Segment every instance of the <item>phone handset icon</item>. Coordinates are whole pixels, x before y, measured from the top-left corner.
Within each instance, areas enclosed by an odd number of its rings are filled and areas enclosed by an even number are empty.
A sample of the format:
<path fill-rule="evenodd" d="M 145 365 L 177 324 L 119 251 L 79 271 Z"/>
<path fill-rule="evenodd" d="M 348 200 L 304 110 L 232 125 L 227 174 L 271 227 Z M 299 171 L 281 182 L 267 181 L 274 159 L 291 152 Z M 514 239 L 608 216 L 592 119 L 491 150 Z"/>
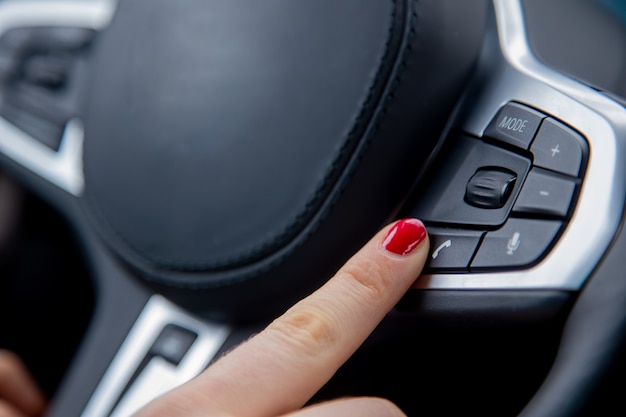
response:
<path fill-rule="evenodd" d="M 452 246 L 452 242 L 451 240 L 447 240 L 441 244 L 432 254 L 431 256 L 433 260 L 438 258 L 439 255 L 441 251 Z"/>

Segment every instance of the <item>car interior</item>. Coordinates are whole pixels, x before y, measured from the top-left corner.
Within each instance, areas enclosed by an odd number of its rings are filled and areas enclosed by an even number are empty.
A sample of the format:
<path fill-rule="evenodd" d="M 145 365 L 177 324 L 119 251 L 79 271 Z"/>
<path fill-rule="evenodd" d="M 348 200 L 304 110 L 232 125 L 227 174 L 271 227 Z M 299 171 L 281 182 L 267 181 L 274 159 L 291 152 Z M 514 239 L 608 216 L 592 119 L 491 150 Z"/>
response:
<path fill-rule="evenodd" d="M 431 247 L 425 271 L 366 341 L 310 402 L 366 394 L 391 399 L 410 417 L 466 415 L 539 417 L 610 416 L 626 414 L 622 391 L 626 377 L 626 236 L 621 234 L 626 200 L 626 3 L 618 0 L 269 0 L 0 0 L 0 347 L 20 354 L 52 402 L 45 417 L 126 417 L 158 395 L 198 375 L 217 358 L 262 329 L 288 307 L 324 283 L 376 231 L 397 218 L 418 217 L 427 227 Z"/>

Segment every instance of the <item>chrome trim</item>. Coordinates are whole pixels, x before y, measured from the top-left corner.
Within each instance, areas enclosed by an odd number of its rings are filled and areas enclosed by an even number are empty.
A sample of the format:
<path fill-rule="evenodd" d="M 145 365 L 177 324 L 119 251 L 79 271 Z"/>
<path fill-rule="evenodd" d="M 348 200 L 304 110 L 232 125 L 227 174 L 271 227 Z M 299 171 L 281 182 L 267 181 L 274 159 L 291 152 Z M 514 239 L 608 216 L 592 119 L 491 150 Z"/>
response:
<path fill-rule="evenodd" d="M 0 152 L 63 189 L 76 196 L 81 195 L 84 188 L 84 181 L 82 159 L 82 152 L 84 133 L 82 122 L 78 119 L 71 119 L 66 126 L 57 152 L 27 134 L 4 119 L 0 117 Z"/>
<path fill-rule="evenodd" d="M 205 369 L 208 364 L 224 343 L 230 332 L 230 328 L 223 325 L 214 325 L 197 320 L 169 301 L 158 295 L 154 295 L 148 302 L 126 338 L 81 415 L 83 417 L 104 417 L 110 415 L 126 385 L 164 327 L 169 324 L 174 324 L 188 329 L 197 333 L 198 337 L 176 369 L 176 377 L 178 381 L 185 381 L 191 379 Z"/>
<path fill-rule="evenodd" d="M 57 186 L 76 196 L 80 196 L 84 188 L 84 179 L 82 161 L 83 128 L 81 122 L 77 119 L 70 121 L 66 127 L 59 150 L 55 151 L 44 145 L 4 119 L 0 117 L 0 152 Z M 17 27 L 46 25 L 55 26 L 74 26 L 99 30 L 108 25 L 114 13 L 116 0 L 70 0 L 60 1 L 38 0 L 5 0 L 0 3 L 0 36 L 6 31 Z"/>
<path fill-rule="evenodd" d="M 626 110 L 616 102 L 592 89 L 545 66 L 534 57 L 527 40 L 521 2 L 506 0 L 494 0 L 495 19 L 497 24 L 497 36 L 502 55 L 487 57 L 490 67 L 488 77 L 476 82 L 480 83 L 479 94 L 464 106 L 472 111 L 459 123 L 459 128 L 480 137 L 498 109 L 508 101 L 519 101 L 534 107 L 567 123 L 586 137 L 590 148 L 588 166 L 575 212 L 558 243 L 544 260 L 533 268 L 518 272 L 463 274 L 436 274 L 419 277 L 413 288 L 454 290 L 533 289 L 579 290 L 607 250 L 619 226 L 626 190 Z"/>

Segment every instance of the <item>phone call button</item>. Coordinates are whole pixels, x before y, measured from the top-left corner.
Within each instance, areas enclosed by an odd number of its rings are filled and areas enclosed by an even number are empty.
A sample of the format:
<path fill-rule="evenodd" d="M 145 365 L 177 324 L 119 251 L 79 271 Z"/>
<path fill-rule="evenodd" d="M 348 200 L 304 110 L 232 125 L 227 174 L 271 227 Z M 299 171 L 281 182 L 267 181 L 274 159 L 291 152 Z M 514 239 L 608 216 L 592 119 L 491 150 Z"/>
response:
<path fill-rule="evenodd" d="M 467 270 L 469 263 L 477 248 L 483 233 L 464 230 L 439 228 L 428 228 L 430 241 L 430 251 L 426 268 L 427 273 L 441 272 L 451 270 Z"/>

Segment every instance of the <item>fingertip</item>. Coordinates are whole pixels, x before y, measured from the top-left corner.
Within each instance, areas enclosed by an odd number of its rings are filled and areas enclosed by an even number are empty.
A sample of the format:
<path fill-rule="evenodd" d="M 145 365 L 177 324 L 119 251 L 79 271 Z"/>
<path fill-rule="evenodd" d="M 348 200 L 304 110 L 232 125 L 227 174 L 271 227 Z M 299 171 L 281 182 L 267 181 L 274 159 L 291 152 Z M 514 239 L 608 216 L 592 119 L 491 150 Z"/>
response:
<path fill-rule="evenodd" d="M 428 234 L 425 226 L 421 220 L 414 218 L 405 218 L 395 222 L 387 233 L 381 245 L 385 251 L 394 255 L 405 256 L 409 255 L 424 242 L 428 240 Z"/>

